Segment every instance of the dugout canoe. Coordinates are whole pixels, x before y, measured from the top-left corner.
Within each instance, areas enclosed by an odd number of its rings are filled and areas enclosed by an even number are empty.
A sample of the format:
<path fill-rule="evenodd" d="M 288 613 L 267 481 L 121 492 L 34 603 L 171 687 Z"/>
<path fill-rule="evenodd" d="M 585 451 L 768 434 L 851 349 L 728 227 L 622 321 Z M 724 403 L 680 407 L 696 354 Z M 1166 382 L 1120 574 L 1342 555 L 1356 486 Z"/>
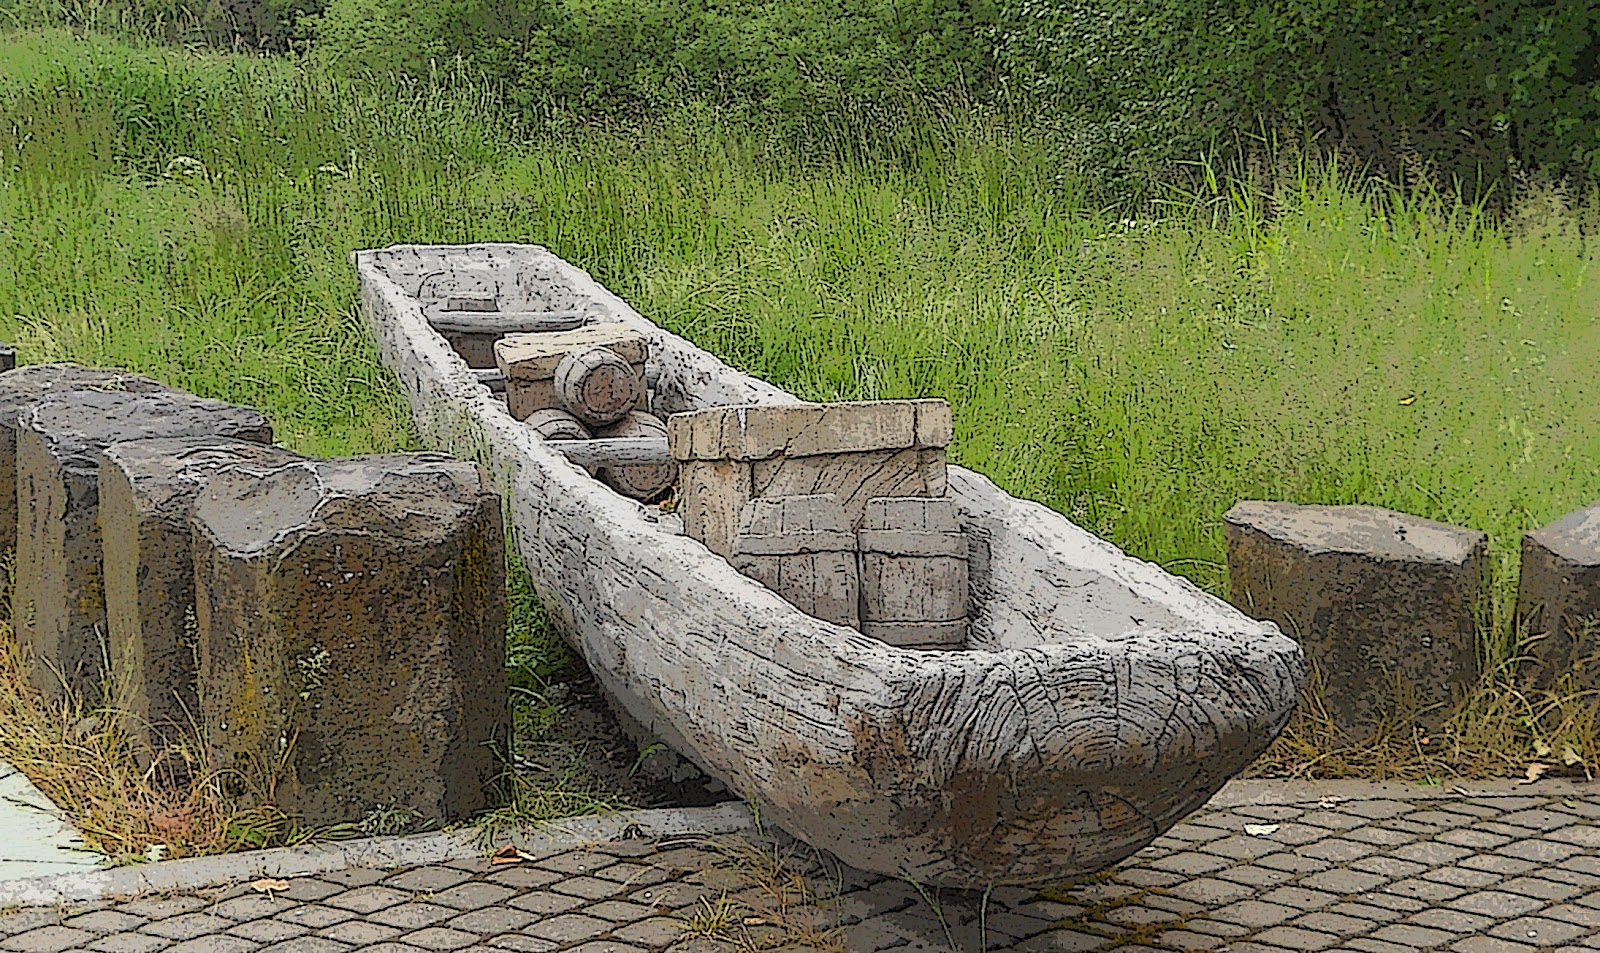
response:
<path fill-rule="evenodd" d="M 625 322 L 648 338 L 647 374 L 660 415 L 723 405 L 798 403 L 790 393 L 744 374 L 647 320 L 585 273 L 538 246 L 482 243 L 468 246 L 401 246 L 354 252 L 362 313 L 407 396 L 420 431 L 433 447 L 482 461 L 502 480 L 518 550 L 546 609 L 623 714 L 760 808 L 762 819 L 860 869 L 953 888 L 1047 884 L 1101 870 L 1137 852 L 1204 802 L 1263 751 L 1286 724 L 1307 674 L 1297 643 L 1150 563 L 1133 558 L 1042 505 L 1010 496 L 982 475 L 950 465 L 947 488 L 971 548 L 971 634 L 966 652 L 898 649 L 802 613 L 672 526 L 670 516 L 613 492 L 510 416 L 505 404 L 430 324 L 421 289 L 446 285 L 465 295 L 487 275 L 512 310 L 584 313 L 588 322 Z"/>

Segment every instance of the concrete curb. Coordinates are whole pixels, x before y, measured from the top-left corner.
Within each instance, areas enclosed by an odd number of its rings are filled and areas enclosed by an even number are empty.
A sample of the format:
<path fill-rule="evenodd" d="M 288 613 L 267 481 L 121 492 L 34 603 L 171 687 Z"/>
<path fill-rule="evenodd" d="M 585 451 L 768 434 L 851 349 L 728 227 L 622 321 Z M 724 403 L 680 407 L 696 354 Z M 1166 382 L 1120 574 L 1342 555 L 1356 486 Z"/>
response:
<path fill-rule="evenodd" d="M 84 902 L 153 892 L 191 890 L 216 884 L 311 875 L 354 867 L 381 869 L 427 865 L 484 856 L 488 851 L 477 828 L 449 832 L 385 837 L 301 847 L 271 849 L 220 856 L 183 859 L 135 866 L 0 882 L 0 908 Z M 748 807 L 741 802 L 729 802 L 710 808 L 651 810 L 562 819 L 512 833 L 500 839 L 537 858 L 548 857 L 577 848 L 619 839 L 726 834 L 755 834 L 758 830 Z"/>
<path fill-rule="evenodd" d="M 1206 805 L 1206 809 L 1224 809 L 1243 806 L 1286 806 L 1321 802 L 1330 799 L 1341 801 L 1368 800 L 1445 801 L 1479 798 L 1515 797 L 1600 797 L 1600 783 L 1566 778 L 1550 778 L 1528 783 L 1506 780 L 1466 782 L 1446 782 L 1440 785 L 1422 785 L 1398 782 L 1334 781 L 1235 780 L 1230 782 Z"/>

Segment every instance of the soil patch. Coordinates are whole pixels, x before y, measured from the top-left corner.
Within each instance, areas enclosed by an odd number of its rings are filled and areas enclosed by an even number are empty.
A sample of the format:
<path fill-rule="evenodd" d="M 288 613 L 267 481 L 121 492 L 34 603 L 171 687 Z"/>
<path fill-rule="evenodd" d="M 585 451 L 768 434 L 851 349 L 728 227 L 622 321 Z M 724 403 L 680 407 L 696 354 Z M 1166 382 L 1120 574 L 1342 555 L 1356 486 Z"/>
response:
<path fill-rule="evenodd" d="M 641 809 L 710 806 L 736 799 L 726 788 L 677 755 L 646 739 L 643 756 L 640 743 L 630 735 L 588 669 L 580 663 L 571 666 L 544 692 L 544 704 L 535 717 L 519 719 L 515 764 L 518 774 L 536 783 L 552 787 L 579 787 Z"/>

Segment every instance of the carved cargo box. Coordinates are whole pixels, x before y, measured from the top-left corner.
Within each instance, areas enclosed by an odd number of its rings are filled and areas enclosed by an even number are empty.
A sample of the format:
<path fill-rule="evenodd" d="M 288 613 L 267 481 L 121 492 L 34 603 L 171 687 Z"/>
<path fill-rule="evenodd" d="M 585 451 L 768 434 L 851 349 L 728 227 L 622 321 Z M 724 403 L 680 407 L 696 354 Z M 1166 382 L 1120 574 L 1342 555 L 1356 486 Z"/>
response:
<path fill-rule="evenodd" d="M 864 516 L 868 500 L 877 497 L 942 497 L 946 490 L 945 449 L 951 438 L 952 421 L 948 404 L 941 400 L 902 400 L 829 404 L 750 405 L 719 407 L 672 416 L 668 423 L 668 448 L 680 465 L 680 506 L 686 533 L 727 559 L 742 508 L 752 499 L 830 492 L 845 510 L 848 528 L 855 531 Z"/>

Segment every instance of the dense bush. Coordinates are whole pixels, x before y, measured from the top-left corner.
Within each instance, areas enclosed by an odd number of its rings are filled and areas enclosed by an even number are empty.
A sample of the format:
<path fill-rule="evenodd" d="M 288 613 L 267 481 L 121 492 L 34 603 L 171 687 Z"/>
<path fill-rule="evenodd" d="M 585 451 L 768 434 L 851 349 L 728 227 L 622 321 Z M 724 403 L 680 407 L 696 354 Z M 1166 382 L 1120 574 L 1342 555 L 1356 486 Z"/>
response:
<path fill-rule="evenodd" d="M 345 73 L 390 72 L 424 76 L 431 65 L 460 58 L 501 84 L 521 103 L 555 103 L 613 114 L 707 99 L 789 113 L 844 99 L 868 100 L 916 91 L 984 88 L 991 82 L 992 62 L 984 33 L 996 23 L 992 0 L 484 0 L 448 0 L 420 5 L 412 0 L 331 0 L 323 14 L 309 22 L 314 56 Z"/>
<path fill-rule="evenodd" d="M 0 0 L 0 27 L 24 27 L 56 26 L 169 43 L 227 48 L 239 47 L 277 52 L 287 51 L 296 39 L 300 17 L 321 11 L 322 0 Z"/>
<path fill-rule="evenodd" d="M 1047 109 L 1074 142 L 1083 161 L 1141 176 L 1212 148 L 1217 139 L 1265 128 L 1314 134 L 1394 173 L 1409 154 L 1427 157 L 1441 173 L 1462 176 L 1469 186 L 1479 172 L 1495 178 L 1522 165 L 1561 175 L 1600 175 L 1600 0 L 1082 0 L 1011 0 L 995 37 L 1000 66 L 1019 91 Z"/>

